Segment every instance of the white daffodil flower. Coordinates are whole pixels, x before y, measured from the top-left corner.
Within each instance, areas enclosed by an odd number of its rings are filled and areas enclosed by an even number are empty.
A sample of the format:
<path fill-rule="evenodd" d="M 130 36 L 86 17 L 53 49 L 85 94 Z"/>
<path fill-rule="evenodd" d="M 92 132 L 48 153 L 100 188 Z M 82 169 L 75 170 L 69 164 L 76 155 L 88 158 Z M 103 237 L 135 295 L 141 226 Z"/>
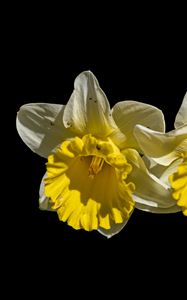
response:
<path fill-rule="evenodd" d="M 174 212 L 182 210 L 187 217 L 187 93 L 186 93 L 181 106 L 176 116 L 174 125 L 175 129 L 167 133 L 162 133 L 157 131 L 151 130 L 141 125 L 136 125 L 134 132 L 138 142 L 143 152 L 148 158 L 157 163 L 156 165 L 152 164 L 150 170 L 150 171 L 171 188 L 171 193 L 176 203 L 172 208 L 173 209 L 169 208 L 167 212 Z M 138 208 L 146 210 L 153 211 L 151 207 L 143 207 L 141 204 Z M 162 209 L 160 212 L 165 212 L 167 211 Z"/>
<path fill-rule="evenodd" d="M 17 129 L 20 136 L 30 149 L 43 157 L 48 158 L 47 171 L 41 183 L 39 204 L 41 209 L 57 211 L 60 220 L 65 221 L 75 229 L 96 230 L 109 237 L 119 232 L 125 225 L 132 214 L 137 196 L 141 199 L 146 199 L 147 203 L 151 203 L 156 207 L 166 207 L 174 205 L 167 186 L 156 177 L 150 174 L 138 152 L 140 148 L 133 134 L 135 124 L 141 124 L 161 132 L 165 129 L 164 117 L 160 110 L 150 105 L 133 101 L 125 101 L 117 103 L 111 111 L 109 103 L 96 78 L 89 70 L 80 74 L 75 80 L 73 93 L 65 106 L 56 104 L 40 103 L 23 105 L 17 115 Z"/>

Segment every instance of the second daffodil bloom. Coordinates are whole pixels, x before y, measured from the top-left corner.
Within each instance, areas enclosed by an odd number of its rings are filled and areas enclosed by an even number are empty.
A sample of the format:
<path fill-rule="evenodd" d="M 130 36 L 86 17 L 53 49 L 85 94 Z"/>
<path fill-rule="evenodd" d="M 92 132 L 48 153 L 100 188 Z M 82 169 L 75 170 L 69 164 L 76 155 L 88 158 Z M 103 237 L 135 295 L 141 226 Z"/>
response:
<path fill-rule="evenodd" d="M 153 161 L 157 163 L 150 170 L 156 175 L 171 188 L 171 194 L 176 203 L 176 204 L 172 209 L 168 208 L 168 212 L 176 212 L 182 210 L 185 216 L 187 216 L 187 93 L 186 93 L 181 106 L 176 116 L 174 125 L 175 129 L 173 131 L 166 133 L 162 133 L 151 130 L 141 125 L 137 125 L 135 129 L 135 134 L 140 145 L 145 155 L 149 157 Z"/>
<path fill-rule="evenodd" d="M 117 103 L 111 111 L 109 103 L 96 78 L 89 70 L 80 74 L 75 80 L 73 93 L 66 105 L 48 104 L 39 103 L 23 105 L 18 113 L 17 120 L 17 129 L 21 137 L 31 150 L 44 157 L 48 158 L 46 173 L 41 183 L 39 204 L 41 209 L 57 211 L 60 220 L 65 221 L 75 229 L 96 230 L 109 237 L 120 231 L 128 221 L 135 207 L 136 196 L 140 199 L 145 199 L 151 205 L 158 207 L 174 206 L 167 186 L 154 176 L 150 174 L 139 154 L 139 147 L 133 135 L 133 129 L 136 124 L 141 124 L 163 133 L 165 124 L 162 112 L 158 109 L 150 105 L 133 101 L 125 101 Z"/>

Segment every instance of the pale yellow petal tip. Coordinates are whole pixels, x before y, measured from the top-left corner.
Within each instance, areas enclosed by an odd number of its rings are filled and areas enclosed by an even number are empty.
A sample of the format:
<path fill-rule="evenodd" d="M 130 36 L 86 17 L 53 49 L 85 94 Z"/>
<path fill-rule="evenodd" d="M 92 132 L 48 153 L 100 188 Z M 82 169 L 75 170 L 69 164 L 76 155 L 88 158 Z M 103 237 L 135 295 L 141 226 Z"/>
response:
<path fill-rule="evenodd" d="M 45 194 L 51 201 L 52 205 L 52 209 L 57 211 L 59 219 L 75 229 L 83 229 L 87 231 L 97 230 L 101 228 L 108 230 L 115 224 L 120 224 L 128 220 L 134 208 L 134 202 L 132 197 L 135 187 L 134 183 L 130 182 L 126 183 L 125 180 L 133 169 L 127 161 L 125 157 L 113 143 L 110 139 L 101 140 L 89 135 L 82 138 L 75 138 L 62 144 L 54 154 L 49 156 L 47 167 L 47 176 L 44 181 L 44 186 Z"/>

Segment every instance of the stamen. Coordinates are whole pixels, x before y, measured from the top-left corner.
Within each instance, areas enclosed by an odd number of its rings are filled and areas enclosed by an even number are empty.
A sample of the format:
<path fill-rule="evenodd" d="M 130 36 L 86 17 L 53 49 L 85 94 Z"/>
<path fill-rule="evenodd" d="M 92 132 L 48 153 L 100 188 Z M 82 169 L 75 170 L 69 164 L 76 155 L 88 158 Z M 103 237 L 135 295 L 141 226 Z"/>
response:
<path fill-rule="evenodd" d="M 92 159 L 88 172 L 90 178 L 94 178 L 95 175 L 99 173 L 102 169 L 103 163 L 104 163 L 104 159 L 100 157 L 94 156 L 93 155 Z"/>

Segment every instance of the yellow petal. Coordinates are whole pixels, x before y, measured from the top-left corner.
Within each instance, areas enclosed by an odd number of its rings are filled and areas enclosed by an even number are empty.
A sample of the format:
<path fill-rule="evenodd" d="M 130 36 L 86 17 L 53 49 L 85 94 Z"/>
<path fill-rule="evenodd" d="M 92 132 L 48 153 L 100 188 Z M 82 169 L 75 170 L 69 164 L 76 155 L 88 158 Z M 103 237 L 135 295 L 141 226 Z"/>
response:
<path fill-rule="evenodd" d="M 177 205 L 181 207 L 183 212 L 186 217 L 187 215 L 187 152 L 184 152 L 182 156 L 183 158 L 183 162 L 180 164 L 179 164 L 177 172 L 176 172 L 169 177 L 169 180 L 173 189 L 173 193 L 172 194 L 173 198 L 177 201 Z"/>

